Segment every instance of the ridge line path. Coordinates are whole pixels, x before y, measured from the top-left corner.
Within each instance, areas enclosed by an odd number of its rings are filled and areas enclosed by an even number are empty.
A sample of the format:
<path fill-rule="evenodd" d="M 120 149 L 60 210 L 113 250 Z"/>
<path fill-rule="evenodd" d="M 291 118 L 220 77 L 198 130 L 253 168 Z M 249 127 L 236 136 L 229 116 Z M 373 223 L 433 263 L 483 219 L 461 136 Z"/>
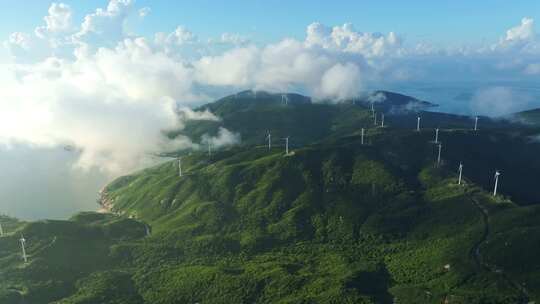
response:
<path fill-rule="evenodd" d="M 484 259 L 480 251 L 480 247 L 485 243 L 486 243 L 491 231 L 489 223 L 490 223 L 489 213 L 486 207 L 479 203 L 475 198 L 471 197 L 470 200 L 480 212 L 482 216 L 482 221 L 484 225 L 484 230 L 481 239 L 477 241 L 471 250 L 471 253 L 475 262 L 479 268 L 493 273 L 499 275 L 519 292 L 520 298 L 518 304 L 534 304 L 535 302 L 529 301 L 529 295 L 527 290 L 519 282 L 515 281 L 500 269 L 497 269 L 495 265 L 489 265 Z"/>

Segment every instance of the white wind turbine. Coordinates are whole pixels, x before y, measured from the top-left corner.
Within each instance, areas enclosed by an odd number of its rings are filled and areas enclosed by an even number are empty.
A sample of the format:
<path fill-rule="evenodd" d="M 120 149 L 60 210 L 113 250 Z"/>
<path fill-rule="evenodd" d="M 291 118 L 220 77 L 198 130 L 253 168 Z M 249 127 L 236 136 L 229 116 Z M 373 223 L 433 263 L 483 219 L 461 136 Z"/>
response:
<path fill-rule="evenodd" d="M 438 147 L 438 151 L 437 166 L 440 166 L 441 158 L 442 143 L 439 143 Z"/>
<path fill-rule="evenodd" d="M 371 108 L 372 116 L 375 117 L 374 102 L 371 102 Z"/>
<path fill-rule="evenodd" d="M 381 127 L 384 127 L 384 117 L 385 119 L 384 113 L 381 113 Z"/>
<path fill-rule="evenodd" d="M 149 226 L 145 224 L 145 233 L 147 237 L 151 235 L 151 232 Z"/>
<path fill-rule="evenodd" d="M 462 175 L 463 168 L 463 164 L 460 162 L 458 169 L 459 174 L 458 181 L 458 185 L 461 185 Z"/>
<path fill-rule="evenodd" d="M 271 150 L 271 134 L 268 130 L 267 132 L 267 136 L 266 137 L 268 144 L 268 150 Z"/>
<path fill-rule="evenodd" d="M 493 196 L 496 196 L 497 195 L 498 181 L 499 177 L 501 174 L 497 169 L 494 176 L 495 182 L 494 187 Z"/>
<path fill-rule="evenodd" d="M 439 128 L 436 128 L 435 131 L 435 138 L 434 143 L 438 143 Z"/>
<path fill-rule="evenodd" d="M 288 96 L 285 94 L 283 94 L 281 95 L 282 99 L 282 104 L 288 105 Z"/>
<path fill-rule="evenodd" d="M 286 151 L 285 155 L 289 155 L 289 137 L 286 137 L 284 138 L 285 142 L 285 151 Z"/>
<path fill-rule="evenodd" d="M 179 177 L 182 177 L 182 172 L 181 161 L 181 157 L 179 157 L 177 158 L 178 166 L 178 173 Z"/>
<path fill-rule="evenodd" d="M 22 253 L 22 257 L 25 263 L 27 262 L 27 258 L 26 249 L 25 247 L 26 241 L 23 235 L 21 233 L 21 237 L 19 241 L 21 246 Z"/>
<path fill-rule="evenodd" d="M 419 115 L 417 118 L 417 126 L 416 131 L 418 131 L 419 133 L 420 129 L 420 124 L 421 118 Z"/>
<path fill-rule="evenodd" d="M 475 118 L 474 131 L 477 131 L 478 121 L 479 117 L 477 115 Z"/>
<path fill-rule="evenodd" d="M 364 145 L 364 140 L 365 130 L 363 127 L 361 130 L 361 145 Z"/>

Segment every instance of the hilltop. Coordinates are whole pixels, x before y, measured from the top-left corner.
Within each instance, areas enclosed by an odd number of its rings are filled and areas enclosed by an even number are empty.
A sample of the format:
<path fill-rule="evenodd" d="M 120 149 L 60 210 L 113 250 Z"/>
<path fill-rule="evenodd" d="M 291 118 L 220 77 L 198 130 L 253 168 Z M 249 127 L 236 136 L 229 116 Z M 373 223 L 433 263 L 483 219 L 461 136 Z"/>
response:
<path fill-rule="evenodd" d="M 245 91 L 219 99 L 215 102 L 202 106 L 197 110 L 208 110 L 220 117 L 221 121 L 194 121 L 188 122 L 184 130 L 170 133 L 172 137 L 181 132 L 194 140 L 198 140 L 203 134 L 216 134 L 220 126 L 241 133 L 243 144 L 260 144 L 269 130 L 276 140 L 290 135 L 292 144 L 303 145 L 353 132 L 363 128 L 368 128 L 373 126 L 372 112 L 365 110 L 371 106 L 370 96 L 377 96 L 373 102 L 373 108 L 375 112 L 390 115 L 413 113 L 426 109 L 435 105 L 405 95 L 383 91 L 377 91 L 365 97 L 352 100 L 347 100 L 337 104 L 326 101 L 313 102 L 309 97 L 291 93 L 275 94 L 262 91 Z"/>
<path fill-rule="evenodd" d="M 533 110 L 524 111 L 520 112 L 510 115 L 509 119 L 515 119 L 527 125 L 540 126 L 540 109 L 531 109 Z"/>
<path fill-rule="evenodd" d="M 12 224 L 8 235 L 0 239 L 0 299 L 1 303 L 194 303 L 394 303 L 523 303 L 540 300 L 540 263 L 536 258 L 540 253 L 540 213 L 534 181 L 525 178 L 539 173 L 538 154 L 539 146 L 526 139 L 533 130 L 482 118 L 479 131 L 472 130 L 470 117 L 420 111 L 401 112 L 382 107 L 375 111 L 387 115 L 387 127 L 374 126 L 370 105 L 355 101 L 342 104 L 314 104 L 301 95 L 288 94 L 288 104 L 282 104 L 280 95 L 259 93 L 251 99 L 246 92 L 203 106 L 222 118 L 219 122 L 192 122 L 183 133 L 195 139 L 222 126 L 242 134 L 242 145 L 216 151 L 210 156 L 202 152 L 182 153 L 183 176 L 179 178 L 176 161 L 167 162 L 117 179 L 104 189 L 102 199 L 112 214 L 83 213 L 65 221 Z M 441 127 L 440 138 L 444 146 L 441 165 L 436 166 L 437 145 L 433 143 L 433 127 Z M 28 239 L 29 264 L 21 262 L 17 240 L 21 233 Z M 496 168 L 503 172 L 499 197 L 491 196 L 492 174 Z M 457 185 L 457 164 L 465 163 L 463 185 Z M 282 136 L 291 136 L 291 154 L 284 155 Z M 271 150 L 266 147 L 264 135 L 268 129 L 276 139 Z M 422 117 L 422 131 L 415 132 L 417 114 Z M 366 128 L 363 144 L 360 128 Z"/>

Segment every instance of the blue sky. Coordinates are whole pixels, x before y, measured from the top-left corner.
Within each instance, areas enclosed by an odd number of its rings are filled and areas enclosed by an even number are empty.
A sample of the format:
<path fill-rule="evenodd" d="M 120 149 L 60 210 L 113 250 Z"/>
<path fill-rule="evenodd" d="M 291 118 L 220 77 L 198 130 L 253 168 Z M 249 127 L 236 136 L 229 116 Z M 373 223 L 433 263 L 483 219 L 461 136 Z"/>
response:
<path fill-rule="evenodd" d="M 370 32 L 385 32 L 394 31 L 402 35 L 412 42 L 427 40 L 440 45 L 455 46 L 463 44 L 473 44 L 498 38 L 500 34 L 524 17 L 540 20 L 540 1 L 532 0 L 510 0 L 471 1 L 460 0 L 446 1 L 312 1 L 300 0 L 296 1 L 256 0 L 227 1 L 223 0 L 174 1 L 164 0 L 137 0 L 135 4 L 139 7 L 150 7 L 152 11 L 143 22 L 130 22 L 130 28 L 139 34 L 150 35 L 157 31 L 170 31 L 179 25 L 185 26 L 204 38 L 218 36 L 223 32 L 234 32 L 248 36 L 255 41 L 263 43 L 275 41 L 285 37 L 302 38 L 305 33 L 305 27 L 312 22 L 317 21 L 329 25 L 338 25 L 348 22 L 354 23 L 356 30 Z M 39 0 L 5 2 L 1 4 L 4 8 L 0 10 L 0 36 L 5 38 L 13 31 L 32 31 L 42 20 L 51 2 Z M 81 21 L 85 14 L 90 13 L 97 7 L 106 7 L 107 1 L 85 1 L 61 1 L 73 7 L 74 19 Z"/>
<path fill-rule="evenodd" d="M 525 85 L 540 83 L 540 39 L 534 21 L 540 19 L 540 1 L 534 1 L 446 1 L 335 1 L 223 1 L 118 0 L 82 1 L 65 0 L 56 2 L 38 1 L 13 2 L 0 11 L 0 84 L 0 143 L 25 142 L 38 146 L 72 145 L 81 148 L 82 153 L 75 165 L 85 169 L 97 167 L 113 175 L 136 168 L 144 162 L 149 150 L 161 150 L 165 143 L 160 141 L 161 130 L 179 127 L 174 107 L 190 108 L 242 90 L 264 90 L 272 92 L 296 92 L 311 96 L 315 101 L 336 102 L 366 94 L 375 89 L 394 89 L 443 86 L 427 100 L 442 104 L 441 92 L 446 92 L 448 109 L 455 108 L 455 96 L 471 96 L 459 104 L 459 112 L 497 116 L 538 105 L 537 85 L 533 85 L 534 94 L 522 91 Z M 467 90 L 449 91 L 448 87 L 458 82 L 467 84 Z M 173 144 L 196 148 L 199 143 L 184 140 Z M 200 119 L 199 114 L 189 113 L 186 117 Z M 133 121 L 137 121 L 138 132 L 133 132 Z"/>

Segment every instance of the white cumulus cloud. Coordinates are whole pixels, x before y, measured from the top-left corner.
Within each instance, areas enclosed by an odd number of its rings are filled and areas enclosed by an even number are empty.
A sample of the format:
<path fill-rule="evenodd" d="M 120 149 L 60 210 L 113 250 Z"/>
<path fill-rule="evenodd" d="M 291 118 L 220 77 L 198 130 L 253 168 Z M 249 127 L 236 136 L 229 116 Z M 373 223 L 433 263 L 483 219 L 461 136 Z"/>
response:
<path fill-rule="evenodd" d="M 63 3 L 52 3 L 48 10 L 48 15 L 44 17 L 44 20 L 46 25 L 36 28 L 35 32 L 38 37 L 44 38 L 48 33 L 52 33 L 65 32 L 70 31 L 72 26 L 72 12 L 71 8 L 67 5 Z"/>

